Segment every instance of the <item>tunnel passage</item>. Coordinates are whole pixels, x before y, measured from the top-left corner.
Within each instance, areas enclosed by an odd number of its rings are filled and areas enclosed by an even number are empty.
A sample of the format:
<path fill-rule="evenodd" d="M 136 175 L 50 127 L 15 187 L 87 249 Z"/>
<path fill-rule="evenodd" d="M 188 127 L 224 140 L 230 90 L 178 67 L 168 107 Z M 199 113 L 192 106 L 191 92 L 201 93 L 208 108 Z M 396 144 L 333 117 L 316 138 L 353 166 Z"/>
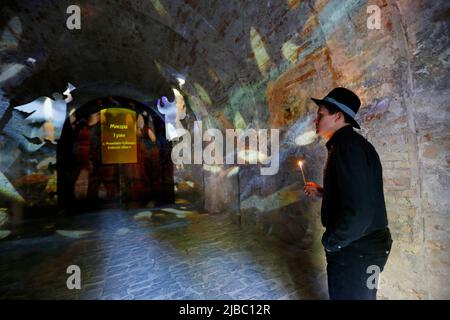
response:
<path fill-rule="evenodd" d="M 386 205 L 390 227 L 395 243 L 389 263 L 383 274 L 381 296 L 392 299 L 450 298 L 450 286 L 445 284 L 450 277 L 449 257 L 450 229 L 448 188 L 450 179 L 449 99 L 450 95 L 449 57 L 450 37 L 449 1 L 439 0 L 378 1 L 356 0 L 266 1 L 195 1 L 191 0 L 79 1 L 82 29 L 68 29 L 66 25 L 68 3 L 64 1 L 42 1 L 8 0 L 0 4 L 0 216 L 22 223 L 21 202 L 30 208 L 30 217 L 40 217 L 50 211 L 41 209 L 41 205 L 53 207 L 57 200 L 53 193 L 59 188 L 60 202 L 75 207 L 79 200 L 65 201 L 64 196 L 73 197 L 76 169 L 68 170 L 67 185 L 58 182 L 52 164 L 56 163 L 56 145 L 50 142 L 41 146 L 25 139 L 33 129 L 16 107 L 64 90 L 68 81 L 78 87 L 73 96 L 77 108 L 92 99 L 113 94 L 144 102 L 167 95 L 175 85 L 187 99 L 197 120 L 203 121 L 204 128 L 233 129 L 280 129 L 280 171 L 274 176 L 261 176 L 254 165 L 235 168 L 198 164 L 175 166 L 176 200 L 193 200 L 213 215 L 229 211 L 237 216 L 243 228 L 276 237 L 312 252 L 316 257 L 311 278 L 301 276 L 301 281 L 315 283 L 316 275 L 324 270 L 324 255 L 321 243 L 320 199 L 312 200 L 302 192 L 303 184 L 297 161 L 304 158 L 305 179 L 321 183 L 327 154 L 323 143 L 308 124 L 318 110 L 309 97 L 322 97 L 336 86 L 348 87 L 361 98 L 361 108 L 357 115 L 362 134 L 376 149 L 382 162 Z M 100 183 L 95 195 L 104 197 L 106 187 Z M 63 161 L 69 164 L 74 161 L 71 148 Z M 185 85 L 176 86 L 178 76 L 182 76 Z M 58 147 L 73 148 L 73 141 Z M 26 260 L 21 261 L 28 272 L 29 266 Z M 74 139 L 65 135 L 62 140 Z"/>
<path fill-rule="evenodd" d="M 151 107 L 127 98 L 115 97 L 108 97 L 90 101 L 72 113 L 65 122 L 57 150 L 58 190 L 58 208 L 72 213 L 107 208 L 133 208 L 174 203 L 174 196 L 173 164 L 170 157 L 172 145 L 166 139 L 164 133 L 164 121 Z"/>

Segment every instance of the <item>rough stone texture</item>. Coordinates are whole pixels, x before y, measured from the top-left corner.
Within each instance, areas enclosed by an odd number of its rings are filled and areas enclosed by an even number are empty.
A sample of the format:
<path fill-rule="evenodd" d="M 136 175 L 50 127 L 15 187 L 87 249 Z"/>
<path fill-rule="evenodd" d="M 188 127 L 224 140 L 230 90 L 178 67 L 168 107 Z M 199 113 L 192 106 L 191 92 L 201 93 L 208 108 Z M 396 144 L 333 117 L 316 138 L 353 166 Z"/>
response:
<path fill-rule="evenodd" d="M 239 185 L 238 180 L 239 174 L 228 176 L 233 167 L 227 170 L 223 170 L 219 173 L 207 172 L 205 174 L 205 185 L 208 186 L 208 190 L 205 190 L 205 209 L 212 213 L 223 212 L 233 213 L 239 210 L 239 194 L 240 190 L 235 187 Z"/>
<path fill-rule="evenodd" d="M 325 152 L 323 141 L 315 140 L 299 146 L 296 141 L 311 129 L 310 122 L 317 108 L 308 97 L 322 97 L 335 86 L 342 85 L 354 90 L 361 98 L 363 106 L 357 117 L 363 128 L 361 132 L 378 150 L 384 169 L 385 194 L 394 246 L 383 276 L 380 296 L 387 298 L 425 299 L 450 298 L 448 283 L 450 270 L 449 167 L 450 163 L 449 106 L 449 2 L 444 0 L 436 1 L 403 0 L 393 1 L 333 0 L 244 2 L 240 1 L 137 1 L 110 3 L 99 1 L 79 1 L 83 14 L 82 31 L 64 29 L 65 10 L 71 1 L 45 2 L 11 1 L 1 10 L 0 28 L 5 32 L 0 44 L 2 59 L 0 82 L 0 128 L 2 149 L 1 170 L 6 171 L 18 157 L 21 166 L 33 166 L 33 156 L 25 155 L 12 142 L 14 123 L 20 123 L 19 115 L 11 111 L 12 107 L 64 89 L 67 81 L 92 92 L 92 96 L 103 96 L 115 92 L 143 101 L 169 94 L 170 85 L 176 84 L 176 74 L 185 74 L 186 82 L 182 90 L 196 119 L 203 121 L 205 128 L 280 128 L 280 170 L 276 176 L 260 176 L 258 166 L 241 166 L 238 175 L 229 178 L 222 172 L 201 174 L 197 167 L 178 172 L 180 179 L 193 180 L 202 194 L 200 198 L 211 212 L 236 210 L 235 215 L 245 228 L 276 236 L 287 242 L 310 248 L 318 255 L 323 254 L 318 243 L 322 230 L 319 220 L 320 201 L 307 199 L 301 192 L 300 176 L 295 161 L 304 157 L 307 179 L 321 182 Z M 367 6 L 374 4 L 381 8 L 381 30 L 367 30 Z M 38 60 L 33 66 L 25 62 L 28 56 Z M 8 177 L 24 174 L 16 167 Z M 21 191 L 26 201 L 28 188 Z M 54 156 L 49 149 L 45 157 Z"/>
<path fill-rule="evenodd" d="M 7 209 L 5 208 L 0 208 L 0 228 L 7 224 L 8 222 L 8 218 Z"/>

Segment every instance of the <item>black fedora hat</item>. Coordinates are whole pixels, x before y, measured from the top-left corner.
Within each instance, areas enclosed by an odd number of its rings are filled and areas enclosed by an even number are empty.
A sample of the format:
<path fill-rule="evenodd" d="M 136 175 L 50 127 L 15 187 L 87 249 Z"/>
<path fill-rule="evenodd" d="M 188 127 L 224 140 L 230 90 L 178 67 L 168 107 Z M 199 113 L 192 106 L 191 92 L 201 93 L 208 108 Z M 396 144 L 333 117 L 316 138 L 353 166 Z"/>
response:
<path fill-rule="evenodd" d="M 327 105 L 337 109 L 347 115 L 351 118 L 351 125 L 356 128 L 360 129 L 359 124 L 355 121 L 355 117 L 360 107 L 360 100 L 356 94 L 350 90 L 342 87 L 337 87 L 328 93 L 323 99 L 319 99 L 311 98 L 317 105 Z"/>

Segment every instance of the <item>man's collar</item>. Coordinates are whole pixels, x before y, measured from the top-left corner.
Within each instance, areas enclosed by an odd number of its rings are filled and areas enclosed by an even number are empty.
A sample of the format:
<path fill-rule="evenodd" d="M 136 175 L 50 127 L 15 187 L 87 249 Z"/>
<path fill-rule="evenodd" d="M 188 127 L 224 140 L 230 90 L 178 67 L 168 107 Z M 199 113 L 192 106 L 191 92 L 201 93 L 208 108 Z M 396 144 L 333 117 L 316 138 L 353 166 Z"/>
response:
<path fill-rule="evenodd" d="M 326 146 L 329 151 L 331 147 L 332 147 L 339 138 L 339 137 L 343 135 L 347 132 L 349 132 L 353 131 L 353 129 L 351 125 L 347 125 L 343 127 L 342 127 L 336 131 L 334 133 L 331 138 L 327 141 Z"/>

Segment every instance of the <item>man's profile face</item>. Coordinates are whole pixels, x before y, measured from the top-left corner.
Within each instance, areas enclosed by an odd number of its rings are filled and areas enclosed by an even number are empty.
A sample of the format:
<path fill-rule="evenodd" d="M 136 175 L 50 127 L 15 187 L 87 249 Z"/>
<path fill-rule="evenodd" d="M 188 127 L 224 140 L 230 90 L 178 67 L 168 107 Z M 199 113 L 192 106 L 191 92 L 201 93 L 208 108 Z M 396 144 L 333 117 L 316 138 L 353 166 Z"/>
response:
<path fill-rule="evenodd" d="M 323 106 L 319 106 L 319 107 L 315 121 L 316 130 L 316 134 L 317 134 L 327 139 L 332 135 L 335 130 L 336 124 L 336 114 L 330 114 L 328 110 Z"/>

